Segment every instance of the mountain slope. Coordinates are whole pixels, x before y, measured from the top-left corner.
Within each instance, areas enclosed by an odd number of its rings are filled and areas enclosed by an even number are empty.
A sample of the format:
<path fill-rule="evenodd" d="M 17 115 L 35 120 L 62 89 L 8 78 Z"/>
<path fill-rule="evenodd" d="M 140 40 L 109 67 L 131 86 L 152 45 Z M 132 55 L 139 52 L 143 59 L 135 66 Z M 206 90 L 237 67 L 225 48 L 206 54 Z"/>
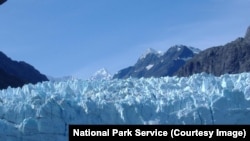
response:
<path fill-rule="evenodd" d="M 206 72 L 217 76 L 227 73 L 232 74 L 244 72 L 249 72 L 250 70 L 250 27 L 249 27 L 244 38 L 239 38 L 234 41 L 233 41 L 222 46 L 215 47 L 209 48 L 201 52 L 193 58 L 186 63 L 176 74 L 176 75 L 181 76 L 189 76 L 196 73 Z"/>
<path fill-rule="evenodd" d="M 0 0 L 0 5 L 1 5 L 7 1 L 8 0 Z"/>
<path fill-rule="evenodd" d="M 48 80 L 46 76 L 42 74 L 32 66 L 22 61 L 18 62 L 13 60 L 0 51 L 0 74 L 2 79 L 0 81 L 0 87 L 1 89 L 6 88 L 9 86 L 14 87 L 22 86 L 25 84 L 31 83 L 34 84 L 38 82 L 46 81 Z"/>
<path fill-rule="evenodd" d="M 133 77 L 137 78 L 146 77 L 144 78 L 150 77 L 154 77 L 171 76 L 182 66 L 186 63 L 186 61 L 193 57 L 196 53 L 199 53 L 199 49 L 197 49 L 189 47 L 182 45 L 178 45 L 171 47 L 163 54 L 153 50 L 153 49 L 146 51 L 146 54 L 142 55 L 138 60 L 135 65 L 121 70 L 116 74 L 115 74 L 113 78 L 120 78 L 118 79 L 125 78 Z"/>
<path fill-rule="evenodd" d="M 3 89 L 9 87 L 7 86 L 15 87 L 22 86 L 24 83 L 24 81 L 23 81 L 17 77 L 9 74 L 4 71 L 1 69 L 0 70 L 0 89 Z"/>

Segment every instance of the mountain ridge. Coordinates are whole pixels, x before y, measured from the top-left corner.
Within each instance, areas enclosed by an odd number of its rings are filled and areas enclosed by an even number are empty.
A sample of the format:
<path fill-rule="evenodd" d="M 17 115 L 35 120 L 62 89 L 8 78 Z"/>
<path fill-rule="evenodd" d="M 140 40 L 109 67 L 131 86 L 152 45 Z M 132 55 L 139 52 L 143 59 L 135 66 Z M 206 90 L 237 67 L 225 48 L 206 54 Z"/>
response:
<path fill-rule="evenodd" d="M 233 74 L 245 72 L 249 72 L 250 70 L 250 27 L 248 27 L 247 31 L 244 38 L 240 37 L 236 39 L 235 40 L 225 44 L 226 45 L 211 47 L 206 49 L 201 52 L 188 61 L 183 67 L 178 70 L 175 75 L 180 76 L 189 76 L 198 73 L 204 72 L 218 76 L 228 73 L 229 74 Z"/>
<path fill-rule="evenodd" d="M 0 88 L 3 89 L 9 87 L 7 86 L 14 87 L 20 87 L 24 85 L 25 84 L 31 83 L 33 84 L 44 81 L 48 81 L 48 78 L 43 74 L 42 74 L 31 65 L 23 61 L 17 61 L 13 60 L 5 54 L 4 53 L 0 51 L 0 68 L 1 78 L 4 78 L 0 80 Z"/>
<path fill-rule="evenodd" d="M 183 45 L 176 45 L 169 48 L 165 53 L 160 55 L 154 50 L 148 51 L 147 55 L 142 55 L 134 65 L 126 68 L 122 69 L 115 74 L 113 78 L 119 78 L 117 79 L 133 77 L 139 78 L 144 77 L 153 77 L 176 76 L 183 77 L 193 75 L 193 74 L 205 72 L 217 76 L 224 74 L 233 74 L 245 72 L 250 72 L 250 25 L 247 29 L 244 37 L 239 37 L 233 41 L 227 43 L 223 45 L 218 46 L 210 47 L 202 51 L 196 48 Z"/>
<path fill-rule="evenodd" d="M 1 5 L 7 1 L 8 0 L 0 0 L 0 5 Z"/>
<path fill-rule="evenodd" d="M 189 47 L 184 45 L 177 45 L 170 47 L 166 52 L 162 53 L 160 51 L 156 51 L 153 49 L 147 50 L 137 61 L 133 66 L 130 66 L 119 71 L 112 77 L 115 78 L 119 78 L 117 79 L 133 77 L 137 78 L 146 77 L 155 77 L 172 76 L 180 67 L 184 65 L 186 61 L 193 57 L 193 56 L 199 52 L 199 49 L 193 47 Z"/>

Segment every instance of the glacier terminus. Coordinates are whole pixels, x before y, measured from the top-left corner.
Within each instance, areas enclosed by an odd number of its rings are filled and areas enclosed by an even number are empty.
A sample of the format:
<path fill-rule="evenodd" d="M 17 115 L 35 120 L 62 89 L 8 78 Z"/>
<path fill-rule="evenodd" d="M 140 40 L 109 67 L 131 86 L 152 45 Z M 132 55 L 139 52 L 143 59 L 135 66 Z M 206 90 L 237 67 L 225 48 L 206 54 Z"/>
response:
<path fill-rule="evenodd" d="M 0 128 L 5 130 L 0 130 L 0 140 L 11 141 L 66 141 L 68 138 L 68 124 L 114 124 L 118 125 L 131 124 L 148 125 L 157 124 L 175 124 L 180 125 L 193 124 L 197 125 L 236 124 L 250 124 L 250 73 L 230 74 L 225 74 L 217 77 L 206 73 L 199 74 L 195 74 L 189 77 L 179 77 L 141 78 L 114 79 L 92 80 L 86 80 L 73 78 L 65 80 L 43 82 L 36 84 L 28 84 L 18 88 L 8 88 L 0 91 Z"/>

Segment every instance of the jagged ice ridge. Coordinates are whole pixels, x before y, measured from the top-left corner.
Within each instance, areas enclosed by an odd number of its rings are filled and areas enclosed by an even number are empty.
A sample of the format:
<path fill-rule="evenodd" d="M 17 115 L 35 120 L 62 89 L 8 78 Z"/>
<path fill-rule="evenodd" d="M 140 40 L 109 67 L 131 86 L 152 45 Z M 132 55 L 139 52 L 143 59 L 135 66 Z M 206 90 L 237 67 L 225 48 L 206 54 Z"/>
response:
<path fill-rule="evenodd" d="M 0 130 L 0 140 L 13 141 L 45 141 L 67 141 L 68 137 L 68 125 L 71 124 L 250 124 L 250 73 L 244 73 L 231 75 L 227 74 L 217 77 L 203 73 L 193 75 L 190 77 L 180 77 L 144 78 L 138 79 L 134 78 L 105 80 L 90 80 L 72 79 L 61 81 L 47 82 L 39 83 L 35 85 L 26 85 L 21 88 L 10 88 L 0 91 L 0 128 L 5 130 Z"/>

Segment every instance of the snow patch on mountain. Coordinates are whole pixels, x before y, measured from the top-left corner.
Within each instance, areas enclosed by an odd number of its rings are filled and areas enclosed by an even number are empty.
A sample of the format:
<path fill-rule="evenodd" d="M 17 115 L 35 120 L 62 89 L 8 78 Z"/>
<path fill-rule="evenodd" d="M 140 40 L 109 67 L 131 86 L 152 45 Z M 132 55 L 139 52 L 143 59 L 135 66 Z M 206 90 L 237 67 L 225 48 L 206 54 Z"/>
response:
<path fill-rule="evenodd" d="M 150 65 L 146 66 L 146 69 L 149 70 L 155 65 L 153 64 L 148 64 Z"/>
<path fill-rule="evenodd" d="M 178 45 L 175 45 L 169 48 L 174 48 L 178 51 L 180 51 L 183 47 L 187 47 L 189 49 L 195 54 L 197 54 L 201 52 L 202 51 L 198 48 L 196 48 L 191 46 L 187 46 L 180 44 L 176 44 Z"/>
<path fill-rule="evenodd" d="M 185 57 L 187 58 L 183 57 L 181 58 L 179 57 L 176 59 L 174 60 L 182 60 L 187 61 L 191 59 L 193 58 L 191 57 Z"/>
<path fill-rule="evenodd" d="M 188 48 L 195 54 L 198 54 L 202 51 L 200 49 L 192 47 L 189 46 Z"/>
<path fill-rule="evenodd" d="M 162 51 L 158 51 L 152 48 L 148 48 L 139 58 L 139 59 L 143 59 L 149 54 L 155 54 L 160 57 L 161 55 L 162 57 L 163 53 Z"/>
<path fill-rule="evenodd" d="M 177 51 L 180 51 L 182 49 L 179 47 L 178 46 Z"/>

